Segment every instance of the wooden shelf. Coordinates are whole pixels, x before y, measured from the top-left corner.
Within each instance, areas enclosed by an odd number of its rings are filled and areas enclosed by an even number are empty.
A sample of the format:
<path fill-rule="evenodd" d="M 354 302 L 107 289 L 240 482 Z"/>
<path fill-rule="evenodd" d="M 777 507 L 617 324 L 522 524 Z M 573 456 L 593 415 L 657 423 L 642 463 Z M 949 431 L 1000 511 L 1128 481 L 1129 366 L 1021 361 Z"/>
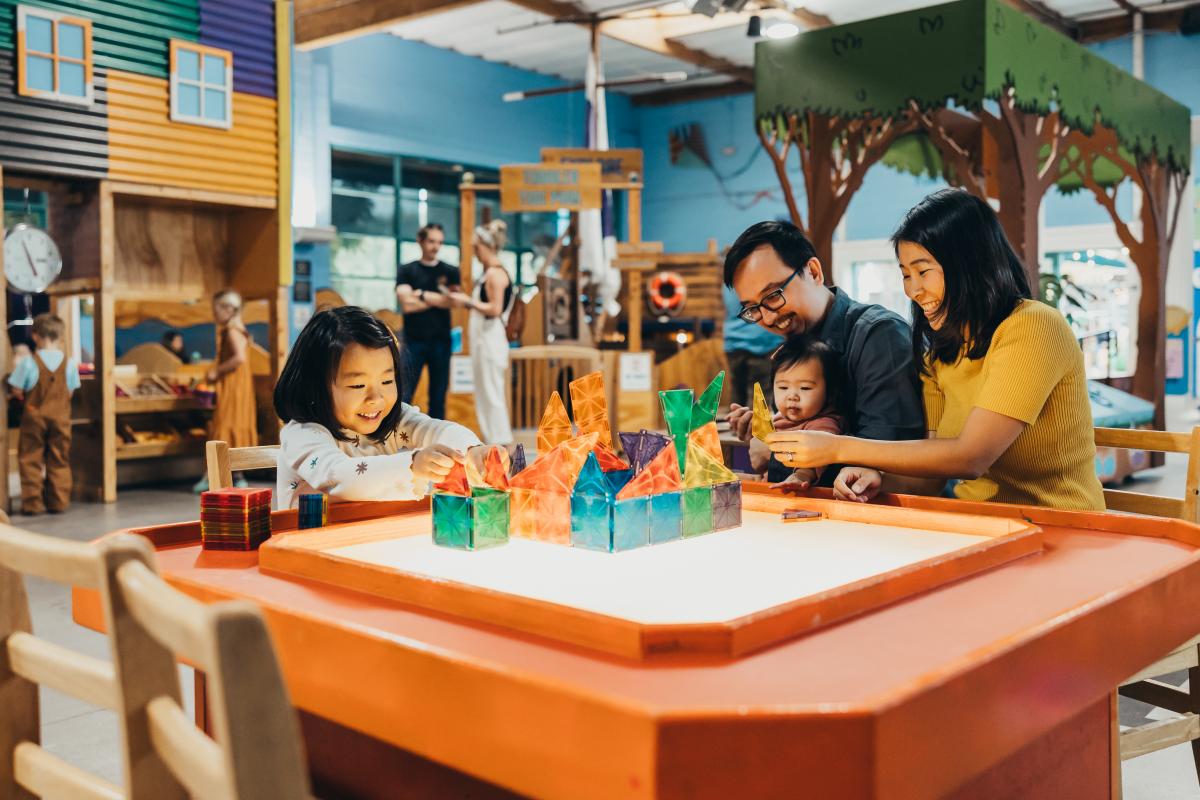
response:
<path fill-rule="evenodd" d="M 115 406 L 117 414 L 131 414 L 179 411 L 212 410 L 209 407 L 199 404 L 194 397 L 183 397 L 152 396 L 148 397 L 117 397 Z"/>
<path fill-rule="evenodd" d="M 119 443 L 116 449 L 116 457 L 118 461 L 152 458 L 193 453 L 199 454 L 203 452 L 204 441 L 200 439 L 182 439 L 174 441 L 138 443 Z"/>

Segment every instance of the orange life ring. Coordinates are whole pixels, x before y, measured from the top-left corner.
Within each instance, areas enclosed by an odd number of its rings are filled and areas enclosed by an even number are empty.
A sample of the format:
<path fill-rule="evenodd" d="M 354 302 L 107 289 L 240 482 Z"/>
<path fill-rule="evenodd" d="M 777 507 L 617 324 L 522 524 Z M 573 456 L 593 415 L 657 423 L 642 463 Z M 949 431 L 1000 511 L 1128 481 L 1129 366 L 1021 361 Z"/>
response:
<path fill-rule="evenodd" d="M 679 313 L 683 307 L 687 296 L 686 286 L 683 278 L 678 272 L 667 272 L 663 271 L 654 275 L 649 282 L 647 290 L 647 301 L 651 312 L 656 315 L 664 315 L 673 316 Z"/>

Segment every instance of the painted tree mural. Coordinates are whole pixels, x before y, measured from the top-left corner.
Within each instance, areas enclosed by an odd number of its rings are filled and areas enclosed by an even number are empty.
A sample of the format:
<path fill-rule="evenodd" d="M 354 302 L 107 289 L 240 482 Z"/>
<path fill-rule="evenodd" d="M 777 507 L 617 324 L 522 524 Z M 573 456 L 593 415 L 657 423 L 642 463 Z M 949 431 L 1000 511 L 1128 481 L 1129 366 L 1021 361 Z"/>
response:
<path fill-rule="evenodd" d="M 793 220 L 810 234 L 823 261 L 831 258 L 833 233 L 869 168 L 880 161 L 895 168 L 937 174 L 983 198 L 998 202 L 999 216 L 1036 285 L 1039 260 L 1038 213 L 1043 196 L 1053 186 L 1091 192 L 1110 215 L 1141 276 L 1135 393 L 1155 402 L 1162 423 L 1164 280 L 1180 195 L 1190 164 L 1190 118 L 1188 109 L 1062 35 L 1021 14 L 1001 0 L 960 0 L 947 4 L 810 32 L 790 40 L 761 42 L 756 47 L 756 118 L 760 139 L 774 163 Z M 1122 182 L 1140 187 L 1144 197 L 1137 226 L 1119 218 L 1115 197 Z M 794 150 L 808 207 L 801 214 L 786 161 Z"/>

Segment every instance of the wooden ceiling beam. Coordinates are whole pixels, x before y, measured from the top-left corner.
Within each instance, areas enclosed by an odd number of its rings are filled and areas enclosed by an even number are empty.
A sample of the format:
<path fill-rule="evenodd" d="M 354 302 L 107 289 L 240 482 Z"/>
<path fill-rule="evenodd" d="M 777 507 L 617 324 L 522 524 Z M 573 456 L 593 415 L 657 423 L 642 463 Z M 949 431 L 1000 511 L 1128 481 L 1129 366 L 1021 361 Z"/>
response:
<path fill-rule="evenodd" d="M 357 36 L 382 30 L 402 21 L 473 4 L 480 0 L 296 0 L 294 12 L 295 24 L 295 40 L 297 48 L 304 50 L 327 46 Z"/>

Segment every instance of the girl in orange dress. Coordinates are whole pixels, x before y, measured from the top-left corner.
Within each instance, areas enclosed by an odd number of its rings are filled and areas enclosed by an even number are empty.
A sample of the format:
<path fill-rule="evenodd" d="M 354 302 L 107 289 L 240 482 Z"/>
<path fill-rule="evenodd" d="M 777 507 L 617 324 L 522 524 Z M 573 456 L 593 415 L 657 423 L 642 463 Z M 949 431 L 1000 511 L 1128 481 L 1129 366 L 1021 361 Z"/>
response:
<path fill-rule="evenodd" d="M 233 289 L 224 289 L 213 296 L 213 315 L 218 328 L 218 351 L 216 363 L 208 372 L 207 379 L 216 384 L 216 405 L 213 413 L 210 438 L 227 442 L 231 448 L 254 446 L 258 444 L 254 387 L 248 356 L 250 336 L 241 316 L 243 298 Z M 234 486 L 245 487 L 247 483 L 241 473 L 234 474 Z M 199 492 L 207 489 L 207 479 L 203 478 L 196 487 Z"/>

